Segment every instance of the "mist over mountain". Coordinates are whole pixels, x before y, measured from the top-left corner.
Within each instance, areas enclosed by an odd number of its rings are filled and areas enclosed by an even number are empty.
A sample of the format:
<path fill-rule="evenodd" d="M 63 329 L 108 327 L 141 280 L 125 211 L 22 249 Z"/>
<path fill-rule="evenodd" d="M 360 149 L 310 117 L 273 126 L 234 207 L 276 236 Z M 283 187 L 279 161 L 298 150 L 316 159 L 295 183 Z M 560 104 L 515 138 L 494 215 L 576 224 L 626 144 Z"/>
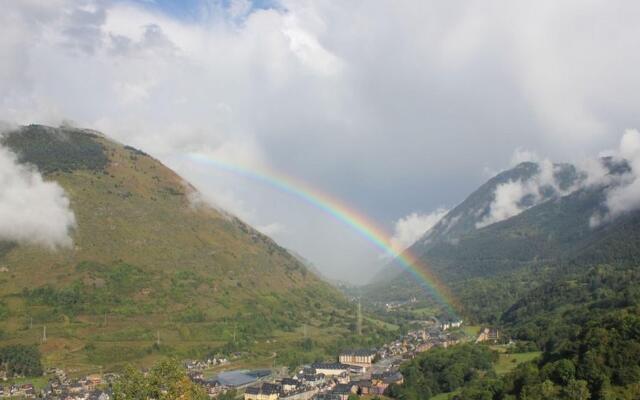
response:
<path fill-rule="evenodd" d="M 630 263 L 640 256 L 640 229 L 637 224 L 640 212 L 633 201 L 627 201 L 625 211 L 615 212 L 611 205 L 620 192 L 633 193 L 637 181 L 636 152 L 633 145 L 640 135 L 637 131 L 628 131 L 623 137 L 620 148 L 614 155 L 586 161 L 580 164 L 554 164 L 547 160 L 527 161 L 496 175 L 472 193 L 461 203 L 450 211 L 407 250 L 418 257 L 460 296 L 470 315 L 476 318 L 496 318 L 498 313 L 517 299 L 518 294 L 541 283 L 535 279 L 529 280 L 527 274 L 562 270 L 578 264 L 585 268 L 604 263 Z M 386 292 L 393 298 L 414 296 L 419 291 L 411 276 L 392 263 L 376 277 L 370 287 L 370 294 L 380 300 Z M 503 277 L 506 286 L 495 290 L 492 308 L 473 300 L 478 293 L 472 288 L 483 286 L 488 279 L 496 283 Z M 407 284 L 409 289 L 384 291 L 384 287 L 400 288 Z"/>

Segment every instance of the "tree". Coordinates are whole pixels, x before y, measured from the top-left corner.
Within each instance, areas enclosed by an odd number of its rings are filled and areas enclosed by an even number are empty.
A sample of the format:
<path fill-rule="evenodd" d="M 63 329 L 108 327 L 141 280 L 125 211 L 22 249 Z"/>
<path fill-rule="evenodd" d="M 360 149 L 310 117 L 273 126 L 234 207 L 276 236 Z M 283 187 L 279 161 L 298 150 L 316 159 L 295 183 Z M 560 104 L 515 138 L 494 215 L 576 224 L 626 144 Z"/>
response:
<path fill-rule="evenodd" d="M 237 396 L 237 391 L 234 389 L 232 389 L 222 394 L 217 397 L 217 400 L 235 400 Z"/>
<path fill-rule="evenodd" d="M 575 366 L 571 360 L 566 359 L 562 359 L 549 365 L 551 368 L 550 378 L 556 383 L 560 385 L 567 385 L 570 381 L 574 380 L 576 371 Z"/>
<path fill-rule="evenodd" d="M 587 382 L 583 380 L 571 380 L 567 385 L 562 391 L 563 397 L 568 400 L 589 400 L 591 397 L 590 393 L 588 389 Z"/>
<path fill-rule="evenodd" d="M 137 369 L 136 369 L 131 366 L 127 366 L 121 376 L 114 385 L 114 400 L 124 400 L 128 399 L 137 400 L 147 400 L 150 395 L 150 390 L 149 383 L 142 373 Z"/>
<path fill-rule="evenodd" d="M 43 372 L 41 361 L 41 354 L 36 346 L 16 345 L 10 345 L 0 348 L 0 363 L 9 376 L 19 375 L 28 376 L 40 376 Z"/>
<path fill-rule="evenodd" d="M 153 399 L 162 400 L 204 400 L 208 398 L 204 390 L 189 379 L 186 374 L 177 361 L 173 360 L 168 360 L 161 362 L 152 368 L 147 377 L 138 370 L 130 366 L 126 367 L 124 373 L 114 385 L 114 400 L 149 400 Z"/>

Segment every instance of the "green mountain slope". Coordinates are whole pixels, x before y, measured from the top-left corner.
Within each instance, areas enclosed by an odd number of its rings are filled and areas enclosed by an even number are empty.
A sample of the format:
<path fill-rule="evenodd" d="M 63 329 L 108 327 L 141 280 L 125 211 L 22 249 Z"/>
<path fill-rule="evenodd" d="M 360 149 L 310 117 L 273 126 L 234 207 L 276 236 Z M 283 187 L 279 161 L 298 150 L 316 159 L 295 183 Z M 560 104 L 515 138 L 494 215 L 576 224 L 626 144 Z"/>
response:
<path fill-rule="evenodd" d="M 525 183 L 541 172 L 538 164 L 531 162 L 523 162 L 515 167 L 498 174 L 482 185 L 472 193 L 461 203 L 450 211 L 437 223 L 411 246 L 409 251 L 418 256 L 431 258 L 431 250 L 442 253 L 447 251 L 453 247 L 458 248 L 455 244 L 469 235 L 473 235 L 478 231 L 477 227 L 490 212 L 490 206 L 495 197 L 496 188 L 509 182 L 521 181 Z M 565 190 L 575 183 L 580 177 L 574 166 L 567 164 L 555 164 L 553 174 L 558 183 L 558 188 L 547 186 L 542 188 L 540 198 L 534 201 L 531 197 L 527 197 L 522 200 L 522 206 L 532 206 L 559 197 L 558 190 Z M 374 278 L 373 282 L 385 282 L 402 270 L 392 263 Z"/>
<path fill-rule="evenodd" d="M 3 342 L 40 343 L 45 325 L 47 341 L 40 346 L 49 365 L 79 367 L 113 366 L 126 361 L 147 363 L 162 355 L 200 357 L 209 352 L 247 351 L 256 359 L 271 357 L 302 341 L 302 325 L 306 324 L 318 343 L 318 353 L 328 346 L 337 346 L 335 337 L 348 337 L 353 319 L 353 308 L 332 288 L 305 268 L 302 263 L 273 241 L 231 215 L 194 201 L 195 189 L 161 163 L 139 150 L 118 144 L 95 132 L 85 130 L 52 128 L 33 125 L 5 135 L 0 141 L 18 155 L 21 162 L 33 164 L 49 179 L 64 187 L 77 221 L 73 234 L 73 247 L 54 251 L 40 247 L 15 243 L 0 243 L 0 298 L 0 331 Z"/>
<path fill-rule="evenodd" d="M 529 400 L 534 399 L 640 399 L 640 248 L 640 211 L 629 212 L 598 226 L 590 226 L 590 216 L 602 211 L 607 186 L 588 186 L 564 195 L 553 195 L 519 214 L 500 222 L 481 228 L 468 222 L 469 229 L 460 229 L 454 238 L 415 243 L 414 249 L 453 290 L 460 300 L 467 319 L 489 323 L 500 329 L 502 338 L 516 341 L 517 345 L 496 346 L 507 353 L 500 355 L 513 363 L 509 372 L 502 374 L 493 371 L 464 375 L 461 368 L 446 375 L 439 383 L 460 377 L 461 388 L 448 396 L 455 399 Z M 398 389 L 404 399 L 427 398 L 425 388 L 434 374 L 414 367 L 422 365 L 418 361 L 404 368 L 410 378 L 405 386 Z M 400 274 L 393 281 L 368 287 L 369 298 L 380 298 L 385 289 L 391 287 L 415 297 L 420 292 L 407 276 Z M 603 159 L 611 174 L 621 174 L 629 171 L 629 166 Z M 443 351 L 442 356 L 449 360 L 461 360 L 457 353 L 465 348 L 456 347 Z M 534 359 L 517 365 L 515 360 L 528 354 L 537 355 Z M 470 197 L 464 204 L 473 211 L 478 205 Z M 436 239 L 442 232 L 431 233 Z M 471 220 L 479 215 L 467 216 Z"/>
<path fill-rule="evenodd" d="M 445 283 L 449 284 L 460 299 L 466 315 L 477 320 L 494 320 L 521 295 L 540 284 L 543 279 L 558 270 L 564 270 L 573 264 L 584 268 L 602 263 L 632 263 L 640 260 L 640 212 L 630 213 L 594 228 L 589 225 L 590 216 L 602 210 L 605 186 L 592 186 L 583 188 L 564 195 L 550 191 L 529 208 L 511 218 L 483 227 L 476 225 L 486 214 L 497 185 L 510 181 L 524 179 L 537 170 L 530 163 L 525 163 L 492 179 L 471 195 L 409 249 L 418 255 Z M 407 274 L 400 274 L 390 281 L 373 283 L 367 291 L 379 299 L 388 287 L 404 287 L 405 296 L 416 296 L 420 291 Z M 572 166 L 564 164 L 555 170 L 562 171 L 561 185 L 570 186 L 580 178 Z M 612 175 L 625 172 L 627 167 L 604 159 Z M 442 227 L 452 226 L 449 230 Z"/>

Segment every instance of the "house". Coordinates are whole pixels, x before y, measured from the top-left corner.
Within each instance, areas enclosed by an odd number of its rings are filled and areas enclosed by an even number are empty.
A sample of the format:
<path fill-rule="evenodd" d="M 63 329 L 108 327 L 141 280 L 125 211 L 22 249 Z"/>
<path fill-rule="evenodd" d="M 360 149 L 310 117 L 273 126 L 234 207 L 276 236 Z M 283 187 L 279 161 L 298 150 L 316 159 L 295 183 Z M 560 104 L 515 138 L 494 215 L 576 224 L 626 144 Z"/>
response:
<path fill-rule="evenodd" d="M 315 363 L 311 365 L 316 374 L 323 374 L 326 376 L 338 376 L 342 374 L 348 374 L 349 370 L 349 366 L 341 363 Z"/>
<path fill-rule="evenodd" d="M 372 374 L 371 381 L 372 385 L 370 389 L 370 394 L 375 394 L 382 395 L 390 384 L 402 384 L 404 381 L 403 376 L 400 372 L 396 371 L 388 371 L 381 374 Z"/>
<path fill-rule="evenodd" d="M 281 393 L 279 399 L 280 400 L 309 400 L 313 398 L 318 393 L 319 389 L 317 388 L 303 388 L 287 393 Z"/>
<path fill-rule="evenodd" d="M 450 329 L 457 328 L 461 327 L 463 322 L 464 321 L 457 319 L 459 320 L 443 320 L 440 324 L 440 328 L 445 331 Z"/>
<path fill-rule="evenodd" d="M 21 384 L 20 391 L 27 397 L 35 397 L 35 390 L 34 386 L 30 383 L 26 383 L 22 385 Z"/>
<path fill-rule="evenodd" d="M 334 377 L 336 383 L 337 382 L 339 384 L 346 384 L 350 383 L 351 379 L 349 374 L 346 372 L 345 372 Z"/>
<path fill-rule="evenodd" d="M 368 380 L 364 379 L 366 380 L 361 380 L 353 383 L 358 386 L 358 393 L 364 395 L 373 394 L 377 394 L 372 391 L 373 384 L 371 380 Z"/>
<path fill-rule="evenodd" d="M 325 375 L 323 374 L 315 374 L 311 373 L 313 374 L 305 374 L 301 375 L 299 379 L 304 385 L 312 387 L 317 387 L 323 385 L 325 382 Z"/>
<path fill-rule="evenodd" d="M 244 400 L 278 400 L 281 390 L 281 386 L 277 384 L 263 383 L 258 386 L 251 386 L 246 389 L 244 395 Z"/>
<path fill-rule="evenodd" d="M 404 378 L 402 374 L 400 372 L 396 371 L 397 372 L 390 372 L 383 374 L 383 376 L 382 381 L 388 384 L 396 384 L 400 385 L 400 384 L 404 383 Z"/>
<path fill-rule="evenodd" d="M 350 350 L 342 352 L 339 356 L 339 363 L 358 366 L 369 368 L 373 362 L 376 354 L 376 350 L 364 349 L 358 350 Z"/>
<path fill-rule="evenodd" d="M 499 339 L 499 333 L 498 329 L 485 327 L 485 328 L 481 330 L 477 338 L 476 339 L 476 343 L 478 343 L 488 341 L 497 342 Z"/>
<path fill-rule="evenodd" d="M 358 386 L 354 384 L 339 384 L 332 390 L 332 394 L 337 395 L 340 400 L 347 400 L 349 396 L 353 394 L 357 394 Z"/>
<path fill-rule="evenodd" d="M 280 383 L 282 390 L 283 393 L 288 393 L 294 391 L 300 386 L 300 382 L 298 380 L 291 378 L 283 378 Z"/>
<path fill-rule="evenodd" d="M 93 388 L 102 384 L 102 379 L 100 375 L 98 374 L 87 375 L 86 379 Z"/>

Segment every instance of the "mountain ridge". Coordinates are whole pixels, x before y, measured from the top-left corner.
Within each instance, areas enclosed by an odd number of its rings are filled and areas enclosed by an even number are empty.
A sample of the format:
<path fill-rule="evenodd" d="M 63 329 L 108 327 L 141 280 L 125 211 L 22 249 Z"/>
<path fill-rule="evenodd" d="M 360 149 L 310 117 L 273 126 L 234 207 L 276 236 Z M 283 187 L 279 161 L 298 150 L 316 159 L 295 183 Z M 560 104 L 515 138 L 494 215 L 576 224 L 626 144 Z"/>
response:
<path fill-rule="evenodd" d="M 600 226 L 592 226 L 590 217 L 602 213 L 609 184 L 585 185 L 586 176 L 570 164 L 554 164 L 552 171 L 561 178 L 552 185 L 545 185 L 546 181 L 535 176 L 542 170 L 533 163 L 523 163 L 494 177 L 473 192 L 408 249 L 430 267 L 431 271 L 458 293 L 470 313 L 481 320 L 489 317 L 483 305 L 475 305 L 472 300 L 478 293 L 476 289 L 486 286 L 488 279 L 496 292 L 501 307 L 494 307 L 491 314 L 496 318 L 500 308 L 515 300 L 515 293 L 527 290 L 530 286 L 524 276 L 517 280 L 518 290 L 511 286 L 498 288 L 497 277 L 503 277 L 513 285 L 515 277 L 535 271 L 559 269 L 563 265 L 580 263 L 591 266 L 600 263 L 638 260 L 640 239 L 636 225 L 640 211 L 629 212 Z M 501 185 L 509 185 L 515 182 L 525 187 L 536 178 L 533 192 L 536 196 L 535 201 L 521 206 L 518 213 L 486 226 L 477 225 L 488 213 Z M 401 272 L 390 278 L 388 271 L 386 280 L 378 280 L 369 286 L 368 292 L 378 299 L 385 286 L 405 287 L 406 296 L 413 297 L 418 291 L 408 274 Z M 599 162 L 612 174 L 618 176 L 631 171 L 627 163 L 604 158 Z M 525 195 L 520 201 L 527 200 Z"/>
<path fill-rule="evenodd" d="M 254 359 L 269 358 L 275 350 L 294 347 L 281 355 L 283 364 L 299 350 L 297 329 L 304 324 L 318 332 L 316 352 L 308 352 L 303 357 L 315 357 L 337 344 L 332 336 L 320 333 L 330 329 L 348 341 L 353 310 L 344 297 L 310 271 L 283 247 L 235 217 L 202 203 L 191 201 L 196 189 L 158 161 L 140 150 L 120 144 L 92 131 L 66 127 L 60 128 L 31 125 L 3 134 L 0 143 L 15 152 L 20 163 L 34 165 L 47 181 L 55 182 L 64 189 L 76 218 L 76 226 L 71 232 L 74 246 L 53 250 L 30 244 L 0 241 L 0 264 L 7 272 L 0 274 L 0 332 L 5 340 L 38 344 L 45 324 L 48 341 L 40 345 L 46 364 L 92 368 L 98 365 L 114 368 L 121 362 L 151 363 L 157 358 L 169 355 L 198 357 L 210 352 L 247 351 Z M 290 343 L 270 339 L 283 336 L 291 336 Z M 157 337 L 162 337 L 162 345 L 154 348 Z"/>

